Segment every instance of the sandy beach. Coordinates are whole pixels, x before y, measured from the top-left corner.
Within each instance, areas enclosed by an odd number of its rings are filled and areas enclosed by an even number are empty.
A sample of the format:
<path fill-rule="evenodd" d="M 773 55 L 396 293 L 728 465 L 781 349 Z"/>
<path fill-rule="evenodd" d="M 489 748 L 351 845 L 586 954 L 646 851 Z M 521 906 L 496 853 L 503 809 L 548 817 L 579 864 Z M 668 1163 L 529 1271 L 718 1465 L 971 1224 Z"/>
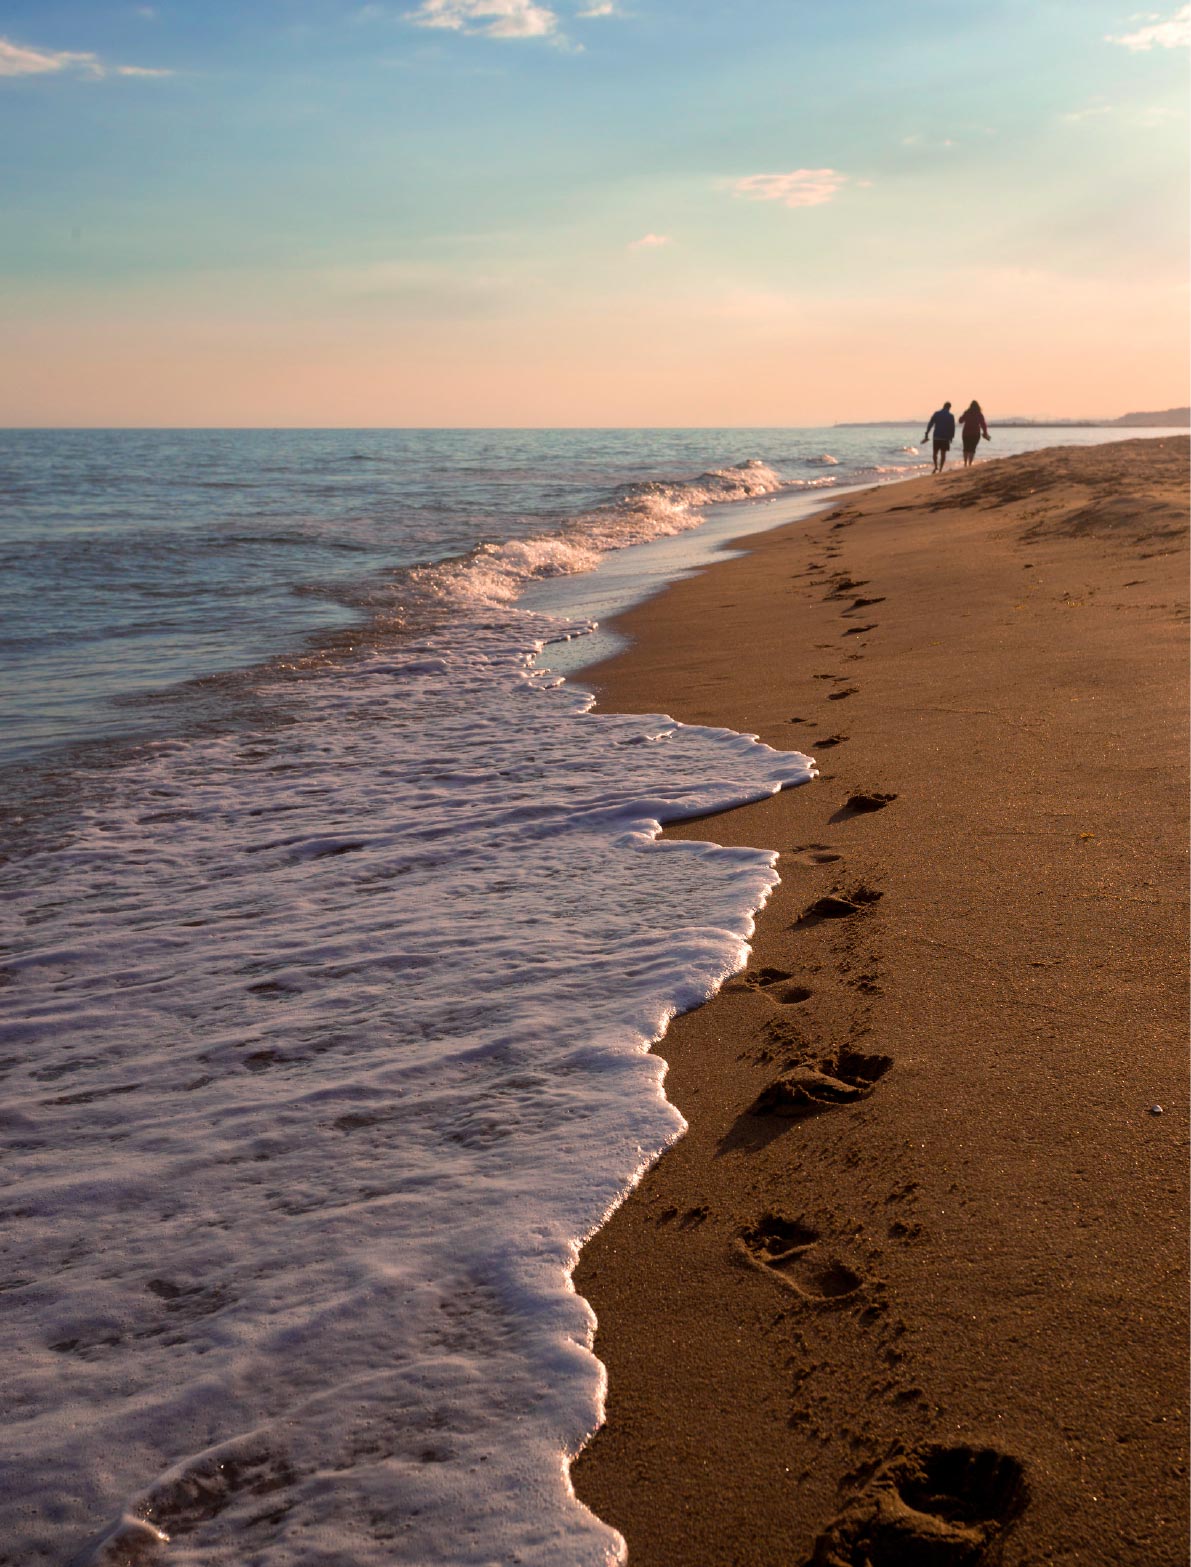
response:
<path fill-rule="evenodd" d="M 626 1536 L 632 1567 L 1071 1563 L 1163 1567 L 1187 1561 L 1186 437 L 1029 454 L 846 497 L 818 516 L 745 541 L 746 555 L 719 563 L 622 618 L 632 647 L 586 675 L 603 707 L 743 730 L 818 759 L 818 781 L 669 835 L 780 849 L 781 883 L 759 920 L 750 967 L 707 1005 L 676 1020 L 662 1043 L 669 1093 L 690 1127 L 584 1250 L 574 1283 L 599 1315 L 596 1349 L 609 1374 L 607 1422 L 572 1471 L 578 1496 Z"/>

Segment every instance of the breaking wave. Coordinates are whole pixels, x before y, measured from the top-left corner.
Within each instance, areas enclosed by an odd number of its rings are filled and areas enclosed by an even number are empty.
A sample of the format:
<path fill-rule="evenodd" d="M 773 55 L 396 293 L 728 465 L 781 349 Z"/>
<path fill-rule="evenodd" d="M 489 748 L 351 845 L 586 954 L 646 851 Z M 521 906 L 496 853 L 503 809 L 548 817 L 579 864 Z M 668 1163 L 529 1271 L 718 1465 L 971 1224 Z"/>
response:
<path fill-rule="evenodd" d="M 703 521 L 703 507 L 756 498 L 808 487 L 805 481 L 790 483 L 762 461 L 750 459 L 733 466 L 710 470 L 693 480 L 649 480 L 623 486 L 611 501 L 582 513 L 556 529 L 528 537 L 480 543 L 464 555 L 402 570 L 391 575 L 383 584 L 369 583 L 360 601 L 383 618 L 388 615 L 403 623 L 423 625 L 428 614 L 437 610 L 498 608 L 512 604 L 531 581 L 591 571 L 606 553 L 693 529 Z"/>

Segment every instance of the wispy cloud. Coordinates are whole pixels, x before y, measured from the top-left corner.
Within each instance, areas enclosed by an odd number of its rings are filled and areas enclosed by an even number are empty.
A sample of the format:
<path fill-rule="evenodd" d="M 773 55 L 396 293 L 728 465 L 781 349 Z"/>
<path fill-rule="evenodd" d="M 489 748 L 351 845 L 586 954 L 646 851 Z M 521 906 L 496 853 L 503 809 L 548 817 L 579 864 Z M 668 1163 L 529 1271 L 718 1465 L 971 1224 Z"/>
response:
<path fill-rule="evenodd" d="M 672 243 L 670 236 L 657 234 L 650 232 L 629 244 L 628 249 L 633 250 L 654 249 L 666 246 Z"/>
<path fill-rule="evenodd" d="M 1149 13 L 1146 19 L 1147 24 L 1134 32 L 1120 36 L 1106 35 L 1108 41 L 1121 45 L 1133 51 L 1146 51 L 1156 47 L 1173 48 L 1191 45 L 1191 3 L 1181 7 L 1170 17 L 1163 19 L 1156 13 Z"/>
<path fill-rule="evenodd" d="M 87 74 L 96 75 L 101 73 L 100 63 L 93 53 L 43 50 L 16 44 L 0 37 L 0 76 L 21 76 L 46 74 L 67 70 L 81 71 Z"/>
<path fill-rule="evenodd" d="M 1074 124 L 1083 122 L 1087 120 L 1114 114 L 1116 110 L 1114 105 L 1102 104 L 1088 106 L 1075 110 L 1062 113 L 1058 116 L 1062 122 Z"/>
<path fill-rule="evenodd" d="M 1075 125 L 1099 118 L 1111 117 L 1127 125 L 1150 129 L 1162 127 L 1185 117 L 1186 111 L 1166 105 L 1120 106 L 1109 104 L 1089 106 L 1059 114 L 1058 118 L 1061 123 Z"/>
<path fill-rule="evenodd" d="M 531 0 L 424 0 L 416 10 L 405 13 L 406 20 L 420 26 L 499 38 L 517 39 L 548 36 L 557 32 L 558 18 L 554 11 Z"/>
<path fill-rule="evenodd" d="M 823 204 L 831 200 L 848 181 L 849 176 L 833 169 L 800 169 L 785 173 L 770 173 L 750 175 L 733 181 L 732 188 L 735 194 L 754 200 L 775 201 L 791 207 L 803 207 Z"/>
<path fill-rule="evenodd" d="M 109 76 L 136 77 L 162 77 L 172 75 L 172 70 L 108 63 L 92 52 L 47 50 L 18 44 L 0 36 L 0 77 L 22 77 L 66 73 L 97 79 Z"/>
<path fill-rule="evenodd" d="M 1160 105 L 1152 105 L 1133 110 L 1129 116 L 1132 122 L 1144 128 L 1157 128 L 1178 120 L 1186 118 L 1186 110 Z"/>
<path fill-rule="evenodd" d="M 595 0 L 595 2 L 578 11 L 577 16 L 581 18 L 600 18 L 614 16 L 619 14 L 613 0 Z"/>

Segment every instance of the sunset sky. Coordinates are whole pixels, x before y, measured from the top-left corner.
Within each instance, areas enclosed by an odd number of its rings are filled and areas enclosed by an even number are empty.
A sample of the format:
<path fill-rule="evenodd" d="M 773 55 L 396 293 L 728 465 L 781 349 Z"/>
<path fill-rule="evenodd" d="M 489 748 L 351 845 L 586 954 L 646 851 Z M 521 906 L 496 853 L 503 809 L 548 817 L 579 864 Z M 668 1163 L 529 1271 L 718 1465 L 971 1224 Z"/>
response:
<path fill-rule="evenodd" d="M 0 0 L 0 134 L 3 138 L 0 425 L 787 425 L 929 413 L 942 397 L 978 395 L 992 414 L 1110 415 L 1188 401 L 1188 6 L 1140 12 L 1109 0 L 905 0 L 430 0 L 348 5 L 324 0 L 212 0 L 151 4 Z"/>

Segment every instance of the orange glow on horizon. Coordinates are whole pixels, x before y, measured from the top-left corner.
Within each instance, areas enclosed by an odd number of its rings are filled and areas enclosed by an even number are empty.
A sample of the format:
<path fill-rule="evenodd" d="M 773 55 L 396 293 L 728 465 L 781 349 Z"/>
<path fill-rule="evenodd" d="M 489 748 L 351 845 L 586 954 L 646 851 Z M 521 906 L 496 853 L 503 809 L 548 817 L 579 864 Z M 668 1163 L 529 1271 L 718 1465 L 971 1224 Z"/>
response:
<path fill-rule="evenodd" d="M 793 297 L 729 293 L 703 302 L 681 298 L 663 307 L 623 301 L 566 314 L 426 322 L 370 319 L 150 320 L 50 319 L 8 326 L 8 372 L 0 399 L 0 425 L 392 426 L 761 426 L 925 416 L 942 399 L 977 396 L 992 416 L 1108 417 L 1187 402 L 1187 298 L 1182 284 L 1123 293 L 1099 281 L 1008 276 L 987 278 L 972 312 L 915 298 L 804 303 Z"/>

